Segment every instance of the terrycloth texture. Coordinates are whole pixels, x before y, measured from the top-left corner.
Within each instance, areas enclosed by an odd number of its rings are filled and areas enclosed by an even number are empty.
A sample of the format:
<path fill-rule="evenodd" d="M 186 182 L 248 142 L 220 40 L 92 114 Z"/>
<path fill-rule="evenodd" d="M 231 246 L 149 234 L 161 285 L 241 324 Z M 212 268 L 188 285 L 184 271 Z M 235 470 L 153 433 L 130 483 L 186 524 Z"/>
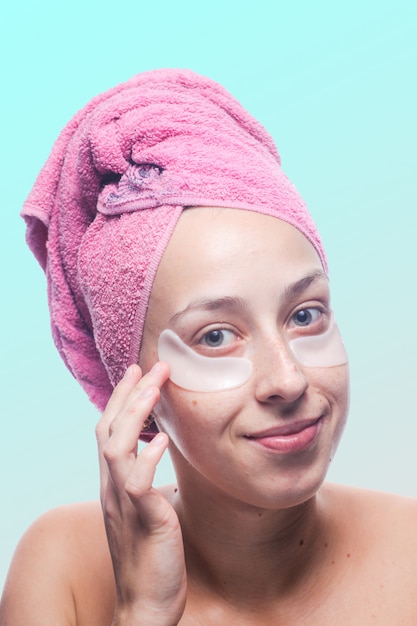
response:
<path fill-rule="evenodd" d="M 246 209 L 281 218 L 298 228 L 315 247 L 326 270 L 326 260 L 317 231 L 302 199 L 281 170 L 279 156 L 271 137 L 223 87 L 206 78 L 185 70 L 159 70 L 141 74 L 95 98 L 71 120 L 61 133 L 21 212 L 27 223 L 27 242 L 46 272 L 53 338 L 67 366 L 100 410 L 104 409 L 114 386 L 120 379 L 128 365 L 138 361 L 142 332 L 151 289 L 157 267 L 182 210 L 187 206 L 214 206 Z"/>

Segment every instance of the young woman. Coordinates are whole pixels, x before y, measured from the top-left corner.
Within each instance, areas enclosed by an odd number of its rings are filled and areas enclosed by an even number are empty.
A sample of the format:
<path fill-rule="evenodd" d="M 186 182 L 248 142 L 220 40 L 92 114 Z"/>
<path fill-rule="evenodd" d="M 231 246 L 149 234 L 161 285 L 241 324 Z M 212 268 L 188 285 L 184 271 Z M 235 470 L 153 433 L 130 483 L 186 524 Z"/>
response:
<path fill-rule="evenodd" d="M 274 144 L 262 127 L 220 86 L 191 72 L 170 70 L 143 74 L 93 100 L 63 131 L 24 208 L 29 244 L 47 273 L 53 335 L 66 364 L 103 413 L 97 427 L 101 477 L 101 504 L 83 504 L 50 511 L 30 528 L 18 547 L 7 581 L 0 610 L 1 626 L 218 625 L 234 621 L 240 625 L 409 625 L 417 623 L 417 504 L 402 498 L 323 483 L 343 430 L 348 410 L 348 361 L 331 307 L 326 261 L 320 239 L 303 201 L 283 173 Z M 178 484 L 157 490 L 151 486 L 156 466 L 168 447 Z M 140 437 L 150 442 L 138 455 L 137 444 Z"/>

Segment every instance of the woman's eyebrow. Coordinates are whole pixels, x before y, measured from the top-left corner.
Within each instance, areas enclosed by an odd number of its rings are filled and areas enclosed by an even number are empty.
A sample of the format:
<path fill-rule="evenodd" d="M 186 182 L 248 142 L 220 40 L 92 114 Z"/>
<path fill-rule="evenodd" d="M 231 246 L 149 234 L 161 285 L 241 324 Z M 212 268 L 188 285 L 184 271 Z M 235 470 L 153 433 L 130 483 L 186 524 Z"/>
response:
<path fill-rule="evenodd" d="M 238 309 L 247 309 L 248 305 L 246 300 L 240 297 L 226 296 L 212 299 L 208 298 L 203 298 L 194 300 L 184 309 L 175 314 L 170 320 L 170 322 L 175 321 L 185 314 L 194 311 L 211 311 L 221 309 L 237 310 Z"/>
<path fill-rule="evenodd" d="M 290 300 L 295 298 L 302 294 L 314 281 L 324 279 L 328 282 L 328 278 L 323 270 L 317 269 L 291 284 L 287 286 L 284 290 L 284 298 Z"/>
<path fill-rule="evenodd" d="M 182 310 L 173 315 L 169 322 L 175 322 L 184 315 L 191 312 L 198 311 L 212 311 L 221 309 L 236 310 L 248 309 L 248 302 L 243 298 L 235 296 L 225 296 L 217 298 L 202 298 L 194 300 Z M 290 300 L 295 298 L 304 292 L 314 281 L 322 279 L 328 280 L 326 274 L 321 270 L 317 269 L 299 279 L 285 288 L 283 293 L 283 297 Z"/>

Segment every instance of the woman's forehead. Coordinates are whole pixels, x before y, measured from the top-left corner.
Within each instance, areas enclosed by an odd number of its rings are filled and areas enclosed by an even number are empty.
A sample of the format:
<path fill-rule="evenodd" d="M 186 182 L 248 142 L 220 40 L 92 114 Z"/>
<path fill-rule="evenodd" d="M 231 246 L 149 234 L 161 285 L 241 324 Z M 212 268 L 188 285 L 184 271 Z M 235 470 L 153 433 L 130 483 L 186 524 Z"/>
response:
<path fill-rule="evenodd" d="M 293 283 L 313 274 L 325 276 L 318 254 L 305 236 L 292 226 L 276 218 L 245 210 L 210 208 L 187 209 L 181 217 L 161 261 L 154 283 L 151 300 L 175 302 L 176 306 L 186 307 L 192 300 L 216 297 L 248 297 L 252 294 L 259 294 L 271 284 L 275 292 L 284 291 Z"/>
<path fill-rule="evenodd" d="M 205 268 L 207 272 L 218 267 L 226 271 L 228 267 L 233 268 L 235 264 L 243 269 L 261 256 L 265 265 L 271 262 L 271 269 L 279 262 L 282 266 L 297 265 L 303 261 L 317 263 L 321 267 L 320 259 L 314 248 L 304 235 L 293 226 L 277 218 L 246 210 L 205 207 L 186 209 L 180 218 L 166 249 L 161 262 L 162 271 L 179 269 L 200 271 Z"/>

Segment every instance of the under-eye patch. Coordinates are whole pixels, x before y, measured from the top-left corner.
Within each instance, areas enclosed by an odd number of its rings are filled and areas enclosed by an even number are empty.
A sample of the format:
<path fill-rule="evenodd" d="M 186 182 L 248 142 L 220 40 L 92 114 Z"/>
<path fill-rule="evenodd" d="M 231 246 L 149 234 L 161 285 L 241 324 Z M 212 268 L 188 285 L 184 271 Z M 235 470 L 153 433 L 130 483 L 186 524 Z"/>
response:
<path fill-rule="evenodd" d="M 161 333 L 158 343 L 158 355 L 160 360 L 165 361 L 170 365 L 170 380 L 182 388 L 193 391 L 209 392 L 236 388 L 248 380 L 252 372 L 252 362 L 246 358 L 234 357 L 208 357 L 199 354 L 184 343 L 173 331 L 166 329 Z"/>
<path fill-rule="evenodd" d="M 251 360 L 243 357 L 208 357 L 197 353 L 183 342 L 173 331 L 166 329 L 161 333 L 158 343 L 158 355 L 160 360 L 167 362 L 171 366 L 170 379 L 178 386 L 188 390 L 202 392 L 212 392 L 235 388 L 241 386 L 250 378 L 253 368 Z M 289 347 L 298 361 L 306 367 L 330 367 L 346 364 L 349 360 L 338 328 L 333 317 L 328 328 L 323 334 L 298 337 L 288 342 Z"/>
<path fill-rule="evenodd" d="M 289 343 L 291 349 L 298 361 L 307 367 L 331 367 L 346 364 L 348 360 L 347 352 L 343 343 L 339 329 L 332 315 L 328 329 L 323 333 L 316 335 L 301 336 L 293 339 Z"/>

